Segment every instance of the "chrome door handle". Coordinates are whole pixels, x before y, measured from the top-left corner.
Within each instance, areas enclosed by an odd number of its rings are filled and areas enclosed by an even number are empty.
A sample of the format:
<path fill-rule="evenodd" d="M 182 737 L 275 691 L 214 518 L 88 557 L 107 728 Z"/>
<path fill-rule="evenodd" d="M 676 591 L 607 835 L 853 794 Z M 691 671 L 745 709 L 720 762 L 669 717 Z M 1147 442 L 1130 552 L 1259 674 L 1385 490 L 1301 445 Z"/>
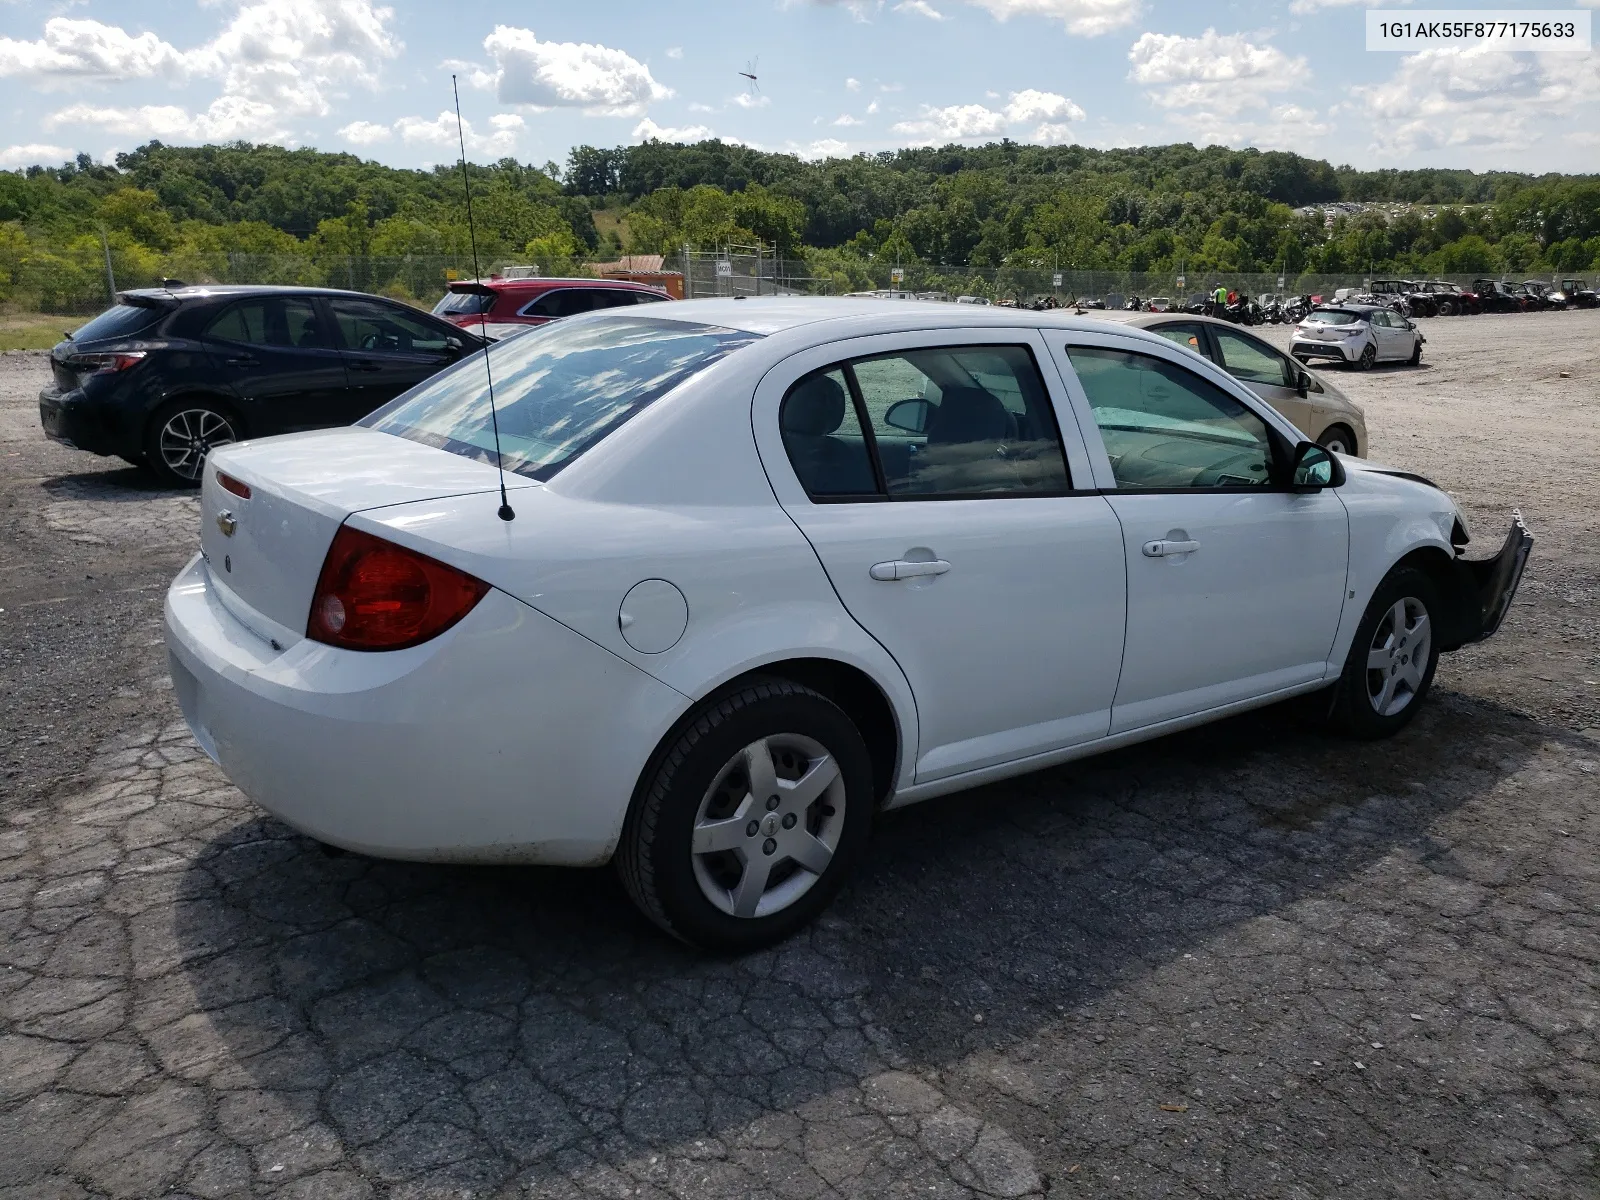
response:
<path fill-rule="evenodd" d="M 917 577 L 941 575 L 950 569 L 950 563 L 944 560 L 920 561 L 896 560 L 874 564 L 870 567 L 869 574 L 872 579 L 879 581 L 893 581 Z"/>
<path fill-rule="evenodd" d="M 1199 542 L 1191 540 L 1151 540 L 1143 544 L 1142 549 L 1143 554 L 1148 557 L 1160 557 L 1191 553 L 1199 549 Z"/>

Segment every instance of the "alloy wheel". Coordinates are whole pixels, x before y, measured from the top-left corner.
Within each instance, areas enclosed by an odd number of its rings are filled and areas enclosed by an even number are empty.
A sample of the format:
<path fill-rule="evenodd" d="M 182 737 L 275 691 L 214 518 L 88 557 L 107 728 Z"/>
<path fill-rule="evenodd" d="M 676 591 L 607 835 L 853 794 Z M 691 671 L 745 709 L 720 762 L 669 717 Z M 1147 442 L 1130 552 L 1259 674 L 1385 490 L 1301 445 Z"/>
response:
<path fill-rule="evenodd" d="M 1395 602 L 1379 623 L 1368 653 L 1366 677 L 1368 699 L 1377 715 L 1385 717 L 1394 716 L 1411 704 L 1422 688 L 1430 658 L 1431 627 L 1427 608 L 1416 597 L 1405 597 Z"/>
<path fill-rule="evenodd" d="M 846 786 L 837 762 L 819 742 L 798 734 L 773 734 L 751 743 L 727 761 L 702 799 L 695 819 L 691 847 L 694 875 L 705 898 L 722 912 L 741 918 L 765 917 L 789 907 L 812 887 L 828 868 L 844 830 Z"/>
<path fill-rule="evenodd" d="M 237 433 L 225 417 L 210 408 L 180 409 L 172 414 L 161 429 L 158 444 L 163 464 L 177 476 L 192 481 L 199 479 L 206 455 L 211 449 L 237 441 Z"/>

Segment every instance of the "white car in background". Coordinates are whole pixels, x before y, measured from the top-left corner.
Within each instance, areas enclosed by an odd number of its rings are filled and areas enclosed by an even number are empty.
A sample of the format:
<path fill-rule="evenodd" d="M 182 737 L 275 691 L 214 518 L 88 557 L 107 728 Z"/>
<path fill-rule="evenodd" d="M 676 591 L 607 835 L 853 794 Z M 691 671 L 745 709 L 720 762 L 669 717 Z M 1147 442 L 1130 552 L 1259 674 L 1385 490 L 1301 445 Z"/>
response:
<path fill-rule="evenodd" d="M 1045 312 L 829 299 L 697 301 L 571 317 L 489 347 L 497 406 L 489 408 L 482 357 L 456 364 L 352 427 L 237 443 L 209 456 L 202 493 L 202 549 L 169 588 L 165 618 L 175 690 L 197 742 L 263 807 L 316 839 L 372 855 L 427 861 L 596 865 L 612 861 L 641 909 L 672 934 L 704 947 L 747 949 L 787 935 L 819 912 L 865 852 L 875 813 L 1145 739 L 1302 693 L 1326 691 L 1329 712 L 1358 737 L 1392 735 L 1421 707 L 1440 653 L 1494 633 L 1514 594 L 1531 539 L 1518 521 L 1495 559 L 1465 560 L 1466 526 L 1450 497 L 1423 479 L 1336 455 L 1314 444 L 1222 368 L 1153 333 Z M 497 461 L 511 511 L 502 520 Z"/>
<path fill-rule="evenodd" d="M 1291 354 L 1303 364 L 1317 358 L 1332 359 L 1366 370 L 1379 362 L 1406 362 L 1412 365 L 1420 364 L 1422 347 L 1426 340 L 1413 321 L 1385 307 L 1373 305 L 1347 304 L 1337 307 L 1322 307 L 1314 310 L 1299 322 L 1291 338 Z"/>

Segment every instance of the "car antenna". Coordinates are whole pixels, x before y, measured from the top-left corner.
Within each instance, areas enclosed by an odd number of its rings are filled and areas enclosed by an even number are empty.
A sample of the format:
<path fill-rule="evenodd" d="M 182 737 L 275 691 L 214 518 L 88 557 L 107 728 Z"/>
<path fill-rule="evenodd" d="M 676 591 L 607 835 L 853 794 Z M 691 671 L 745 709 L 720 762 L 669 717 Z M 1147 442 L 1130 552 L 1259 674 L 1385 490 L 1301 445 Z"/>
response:
<path fill-rule="evenodd" d="M 513 521 L 516 514 L 508 502 L 493 386 L 492 373 L 489 357 L 489 342 L 486 331 L 486 309 L 479 304 L 480 334 L 483 339 L 483 358 L 486 376 L 497 467 L 499 474 L 500 505 L 497 514 L 503 522 Z M 475 291 L 480 296 L 494 293 L 482 284 L 477 252 L 471 200 L 470 179 L 465 153 L 464 132 L 459 103 L 459 92 L 456 76 L 452 73 L 452 87 L 457 118 L 470 246 L 471 250 Z"/>

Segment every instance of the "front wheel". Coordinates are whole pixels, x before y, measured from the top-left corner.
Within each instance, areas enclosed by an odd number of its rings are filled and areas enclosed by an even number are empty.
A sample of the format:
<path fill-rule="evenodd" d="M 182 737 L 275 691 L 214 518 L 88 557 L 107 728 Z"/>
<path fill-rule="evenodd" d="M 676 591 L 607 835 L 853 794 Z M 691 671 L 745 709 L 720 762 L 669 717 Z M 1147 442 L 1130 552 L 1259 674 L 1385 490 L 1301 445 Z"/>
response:
<path fill-rule="evenodd" d="M 1422 341 L 1419 336 L 1414 343 L 1413 351 L 1408 361 L 1410 365 L 1415 366 L 1420 364 L 1422 351 Z"/>
<path fill-rule="evenodd" d="M 151 419 L 145 436 L 144 462 L 162 482 L 172 486 L 194 487 L 199 485 L 205 458 L 211 449 L 238 441 L 242 433 L 238 418 L 222 404 L 206 399 L 178 401 L 163 407 Z"/>
<path fill-rule="evenodd" d="M 1439 611 L 1438 592 L 1431 578 L 1418 568 L 1404 567 L 1392 571 L 1379 585 L 1360 623 L 1343 671 L 1333 709 L 1334 720 L 1350 735 L 1366 740 L 1393 736 L 1412 720 L 1430 689 L 1438 659 L 1434 617 Z"/>
<path fill-rule="evenodd" d="M 631 898 L 652 921 L 683 940 L 708 950 L 749 951 L 791 935 L 825 909 L 866 847 L 874 800 L 870 759 L 862 736 L 846 714 L 822 695 L 786 680 L 760 681 L 706 703 L 691 718 L 640 789 L 625 826 L 615 865 Z"/>
<path fill-rule="evenodd" d="M 1348 427 L 1336 424 L 1326 429 L 1318 440 L 1319 444 L 1329 451 L 1340 454 L 1353 455 L 1357 454 L 1357 442 L 1354 434 Z"/>

